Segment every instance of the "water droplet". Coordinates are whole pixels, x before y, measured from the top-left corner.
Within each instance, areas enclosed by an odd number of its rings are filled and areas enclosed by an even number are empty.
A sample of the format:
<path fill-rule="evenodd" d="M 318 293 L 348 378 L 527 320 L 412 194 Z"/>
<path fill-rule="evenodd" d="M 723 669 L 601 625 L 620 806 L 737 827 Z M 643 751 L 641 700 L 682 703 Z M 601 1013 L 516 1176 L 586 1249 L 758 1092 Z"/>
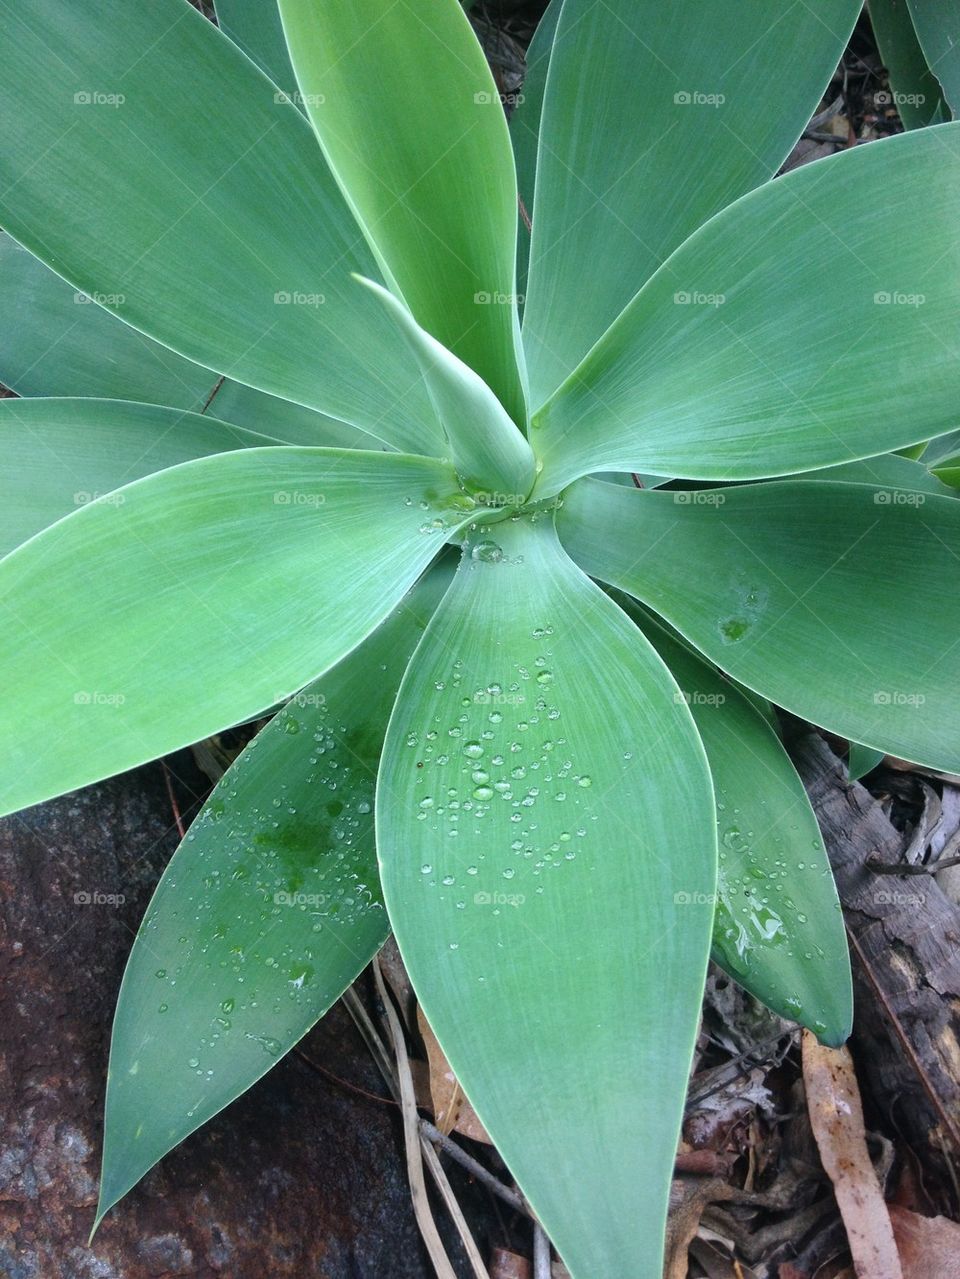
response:
<path fill-rule="evenodd" d="M 494 563 L 501 562 L 503 558 L 503 552 L 501 547 L 496 543 L 492 541 L 483 541 L 476 544 L 471 551 L 471 555 L 472 559 L 483 562 L 489 562 Z"/>
<path fill-rule="evenodd" d="M 743 835 L 739 827 L 732 826 L 722 833 L 722 843 L 728 848 L 733 851 L 742 853 L 748 851 L 749 845 Z"/>
<path fill-rule="evenodd" d="M 463 753 L 470 758 L 475 759 L 480 758 L 484 753 L 484 748 L 479 741 L 468 741 L 463 748 Z"/>

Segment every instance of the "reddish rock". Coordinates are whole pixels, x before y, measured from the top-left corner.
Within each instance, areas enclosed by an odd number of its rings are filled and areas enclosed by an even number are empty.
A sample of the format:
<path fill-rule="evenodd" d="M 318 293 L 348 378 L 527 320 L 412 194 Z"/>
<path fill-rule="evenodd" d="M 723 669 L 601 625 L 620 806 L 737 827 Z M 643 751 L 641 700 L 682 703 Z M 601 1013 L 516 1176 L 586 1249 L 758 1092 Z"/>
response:
<path fill-rule="evenodd" d="M 325 1079 L 291 1054 L 251 1091 L 165 1159 L 109 1216 L 88 1248 L 96 1196 L 110 1023 L 126 956 L 153 886 L 177 842 L 160 767 L 152 766 L 0 821 L 0 1239 L 0 1273 L 7 1279 L 155 1279 L 162 1276 L 245 1279 L 427 1279 L 431 1274 L 412 1215 L 396 1113 Z M 378 1095 L 385 1091 L 351 1023 L 339 1006 L 304 1041 L 306 1053 L 333 1073 Z M 181 806 L 189 811 L 192 796 L 181 788 Z"/>

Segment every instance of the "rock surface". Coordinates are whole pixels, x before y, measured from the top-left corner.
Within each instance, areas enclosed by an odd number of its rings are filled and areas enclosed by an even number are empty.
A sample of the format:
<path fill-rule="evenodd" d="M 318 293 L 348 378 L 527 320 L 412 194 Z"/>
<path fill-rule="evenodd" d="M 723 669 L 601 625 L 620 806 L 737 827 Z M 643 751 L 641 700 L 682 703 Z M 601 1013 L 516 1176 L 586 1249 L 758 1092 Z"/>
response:
<path fill-rule="evenodd" d="M 91 1247 L 86 1244 L 95 1208 L 110 1023 L 127 953 L 154 884 L 178 842 L 162 773 L 157 764 L 0 821 L 0 1204 L 0 1274 L 6 1279 L 145 1279 L 163 1276 L 246 1279 L 426 1279 L 430 1275 L 410 1205 L 396 1111 L 326 1079 L 291 1054 L 252 1090 L 166 1158 L 105 1220 Z M 385 1091 L 353 1026 L 339 1004 L 302 1044 L 307 1055 L 339 1077 L 380 1096 Z M 185 814 L 198 798 L 177 784 Z M 179 756 L 174 767 L 188 776 L 189 764 Z"/>

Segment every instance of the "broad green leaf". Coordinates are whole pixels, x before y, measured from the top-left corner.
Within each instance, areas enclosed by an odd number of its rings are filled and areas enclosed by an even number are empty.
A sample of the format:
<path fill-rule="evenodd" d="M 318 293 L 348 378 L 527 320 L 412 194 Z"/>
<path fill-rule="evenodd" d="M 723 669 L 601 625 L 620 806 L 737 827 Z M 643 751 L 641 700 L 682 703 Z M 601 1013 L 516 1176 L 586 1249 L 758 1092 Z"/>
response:
<path fill-rule="evenodd" d="M 644 605 L 635 597 L 616 591 L 614 596 L 629 615 L 646 631 L 650 627 L 668 631 L 668 636 L 674 643 L 685 647 L 691 656 L 703 661 L 703 656 L 698 649 L 675 630 L 666 626 L 662 617 Z M 771 702 L 746 686 L 731 680 L 729 676 L 722 676 L 731 684 L 742 698 L 746 699 L 779 740 L 782 734 L 781 726 L 776 711 Z"/>
<path fill-rule="evenodd" d="M 273 440 L 204 416 L 155 406 L 106 399 L 0 399 L 0 556 L 64 516 L 89 503 L 108 498 L 112 491 L 141 477 L 192 459 L 231 450 L 275 444 Z"/>
<path fill-rule="evenodd" d="M 879 750 L 864 746 L 856 742 L 851 742 L 849 747 L 848 762 L 848 774 L 851 780 L 858 780 L 874 769 L 884 759 L 884 752 Z"/>
<path fill-rule="evenodd" d="M 645 470 L 696 479 L 748 479 L 812 469 L 889 451 L 955 428 L 960 394 L 960 338 L 955 320 L 960 301 L 960 242 L 953 218 L 960 198 L 960 124 L 946 124 L 858 148 L 800 168 L 746 196 L 694 234 L 658 271 L 533 423 L 537 451 L 544 459 L 543 496 L 594 469 Z"/>
<path fill-rule="evenodd" d="M 421 326 L 483 377 L 517 424 L 527 421 L 518 363 L 519 343 L 514 289 L 516 245 L 516 180 L 507 127 L 496 85 L 470 24 L 456 0 L 434 0 L 427 12 L 412 0 L 363 0 L 362 4 L 321 0 L 280 0 L 279 8 L 302 99 L 328 161 L 384 271 Z"/>
<path fill-rule="evenodd" d="M 916 491 L 948 496 L 951 490 L 923 465 L 914 460 L 894 454 L 885 454 L 797 475 L 794 479 L 826 482 L 863 483 L 905 491 Z"/>
<path fill-rule="evenodd" d="M 536 29 L 526 54 L 526 68 L 520 99 L 509 120 L 509 127 L 517 174 L 518 196 L 520 202 L 518 228 L 517 281 L 519 300 L 522 307 L 525 294 L 530 243 L 530 220 L 533 212 L 540 122 L 549 61 L 563 0 L 551 0 Z"/>
<path fill-rule="evenodd" d="M 919 43 L 930 69 L 940 82 L 944 97 L 955 113 L 960 112 L 960 9 L 954 0 L 906 0 Z"/>
<path fill-rule="evenodd" d="M 814 111 L 844 49 L 860 8 L 859 0 L 822 0 L 816 5 L 771 6 L 766 0 L 703 0 L 695 4 L 664 4 L 651 0 L 563 0 L 543 101 L 524 330 L 533 408 L 538 408 L 573 370 L 642 285 L 681 242 L 721 208 L 774 175 Z"/>
<path fill-rule="evenodd" d="M 0 382 L 23 396 L 85 396 L 138 401 L 200 412 L 210 400 L 209 413 L 288 443 L 336 447 L 375 448 L 379 441 L 359 429 L 299 405 L 227 380 L 218 388 L 216 375 L 116 319 L 109 311 L 90 300 L 7 235 L 0 233 Z"/>
<path fill-rule="evenodd" d="M 376 774 L 385 728 L 404 668 L 450 576 L 433 571 L 380 627 L 328 674 L 302 691 L 261 731 L 221 780 L 164 873 L 131 951 L 119 997 L 112 1039 L 98 1220 L 163 1155 L 254 1083 L 316 1022 L 377 951 L 389 932 L 377 874 L 372 815 Z"/>
<path fill-rule="evenodd" d="M 373 281 L 359 280 L 377 295 L 415 352 L 438 417 L 447 436 L 453 461 L 461 480 L 475 489 L 486 488 L 487 503 L 498 506 L 521 505 L 532 489 L 536 471 L 536 460 L 525 435 L 513 422 L 486 383 L 470 368 L 422 329 L 402 302 Z"/>
<path fill-rule="evenodd" d="M 960 456 L 945 459 L 932 468 L 933 475 L 945 484 L 954 489 L 960 488 Z"/>
<path fill-rule="evenodd" d="M 928 441 L 922 441 L 896 451 L 895 455 L 913 461 L 918 460 L 923 454 L 926 448 Z"/>
<path fill-rule="evenodd" d="M 774 730 L 734 685 L 655 625 L 644 631 L 669 667 L 693 716 L 709 761 L 716 796 L 719 854 L 719 871 L 712 957 L 737 982 L 776 1012 L 813 1030 L 822 1041 L 838 1047 L 850 1034 L 852 1019 L 852 989 L 848 950 L 839 900 L 817 821 L 801 781 Z"/>
<path fill-rule="evenodd" d="M 435 460 L 401 455 L 287 447 L 240 450 L 194 461 L 141 479 L 70 515 L 0 561 L 0 666 L 5 692 L 0 711 L 0 735 L 6 743 L 0 811 L 9 812 L 149 760 L 259 713 L 341 660 L 391 611 L 450 535 L 468 518 L 453 472 Z"/>
<path fill-rule="evenodd" d="M 299 105 L 295 76 L 290 61 L 276 0 L 216 0 L 215 7 L 219 28 L 284 91 Z"/>
<path fill-rule="evenodd" d="M 855 484 L 786 481 L 691 493 L 630 490 L 589 479 L 568 491 L 557 524 L 564 546 L 586 572 L 643 600 L 729 675 L 786 709 L 845 737 L 948 772 L 960 770 L 960 642 L 960 613 L 955 590 L 960 552 L 960 504 L 954 499 L 914 491 Z"/>
<path fill-rule="evenodd" d="M 950 118 L 937 79 L 931 72 L 919 43 L 906 0 L 869 0 L 868 7 L 871 24 L 882 60 L 888 71 L 891 90 L 890 105 L 894 105 L 905 128 L 914 129 Z"/>
<path fill-rule="evenodd" d="M 675 683 L 639 629 L 562 554 L 549 517 L 500 522 L 476 534 L 408 669 L 388 729 L 377 790 L 377 844 L 389 918 L 424 1010 L 467 1094 L 576 1279 L 660 1279 L 660 1244 L 709 947 L 716 865 L 714 800 L 703 750 Z"/>
<path fill-rule="evenodd" d="M 0 9 L 5 71 L 0 84 L 0 224 L 52 268 L 132 326 L 213 371 L 358 425 L 397 447 L 429 454 L 439 435 L 415 362 L 376 303 L 356 288 L 349 272 L 377 276 L 377 268 L 302 115 L 234 45 L 184 0 L 160 0 L 105 8 L 95 0 L 38 0 L 32 6 Z"/>
<path fill-rule="evenodd" d="M 948 458 L 960 450 L 960 430 L 954 430 L 929 441 L 922 455 L 923 464 L 928 467 L 932 467 L 936 463 Z"/>

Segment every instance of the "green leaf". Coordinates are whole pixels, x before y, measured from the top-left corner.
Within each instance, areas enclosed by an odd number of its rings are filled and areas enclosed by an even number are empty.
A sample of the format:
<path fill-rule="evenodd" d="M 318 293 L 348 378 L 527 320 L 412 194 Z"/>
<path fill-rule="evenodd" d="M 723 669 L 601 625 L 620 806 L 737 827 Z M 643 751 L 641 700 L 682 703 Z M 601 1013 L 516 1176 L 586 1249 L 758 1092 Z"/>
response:
<path fill-rule="evenodd" d="M 98 1220 L 169 1150 L 248 1088 L 317 1021 L 378 950 L 389 932 L 377 874 L 372 815 L 376 772 L 386 724 L 405 665 L 450 577 L 443 571 L 431 573 L 381 626 L 325 677 L 307 687 L 259 733 L 221 780 L 164 873 L 131 951 L 119 997 L 112 1039 Z"/>
<path fill-rule="evenodd" d="M 960 449 L 960 431 L 954 430 L 929 441 L 922 455 L 923 464 L 928 467 L 932 467 L 936 463 L 950 457 Z"/>
<path fill-rule="evenodd" d="M 395 606 L 449 536 L 468 517 L 453 472 L 435 460 L 397 455 L 289 447 L 250 449 L 204 458 L 146 477 L 75 512 L 0 561 L 0 667 L 6 692 L 0 710 L 0 734 L 8 745 L 0 792 L 0 811 L 9 812 L 118 772 L 250 718 L 320 674 L 351 651 Z"/>
<path fill-rule="evenodd" d="M 516 245 L 516 181 L 506 122 L 495 82 L 470 25 L 457 0 L 432 0 L 428 16 L 414 0 L 365 0 L 361 3 L 329 3 L 324 0 L 280 0 L 280 13 L 303 100 L 327 159 L 386 275 L 421 326 L 483 377 L 516 423 L 526 423 L 526 411 L 518 364 L 519 342 L 514 289 Z"/>
<path fill-rule="evenodd" d="M 383 888 L 391 923 L 425 1012 L 467 1094 L 574 1275 L 610 1279 L 659 1279 L 661 1238 L 709 947 L 716 864 L 714 799 L 702 747 L 673 680 L 640 631 L 562 554 L 548 518 L 499 522 L 477 534 L 408 668 L 388 730 L 377 791 L 377 838 Z"/>
<path fill-rule="evenodd" d="M 851 742 L 849 747 L 848 762 L 848 774 L 851 780 L 858 780 L 874 769 L 884 759 L 884 752 L 868 747 L 856 742 Z"/>
<path fill-rule="evenodd" d="M 960 387 L 960 341 L 955 320 L 960 301 L 960 242 L 953 228 L 960 194 L 960 124 L 947 124 L 848 151 L 794 171 L 739 200 L 696 233 L 666 262 L 534 421 L 537 450 L 544 460 L 543 496 L 594 469 L 643 470 L 697 479 L 747 479 L 800 471 L 886 452 L 955 428 Z"/>
<path fill-rule="evenodd" d="M 543 99 L 551 53 L 563 0 L 551 0 L 537 27 L 526 54 L 526 69 L 519 100 L 509 120 L 509 127 L 517 174 L 518 195 L 520 204 L 518 230 L 517 288 L 521 305 L 525 294 L 530 243 L 530 219 L 533 213 L 539 136 Z"/>
<path fill-rule="evenodd" d="M 919 43 L 906 0 L 869 0 L 868 7 L 871 24 L 882 60 L 888 71 L 892 98 L 889 105 L 894 105 L 905 127 L 912 130 L 950 118 L 937 79 L 931 72 Z"/>
<path fill-rule="evenodd" d="M 535 478 L 536 459 L 525 436 L 513 422 L 486 383 L 472 370 L 419 326 L 403 303 L 376 283 L 362 278 L 358 281 L 375 293 L 409 342 L 417 357 L 437 415 L 444 428 L 451 449 L 453 462 L 462 481 L 474 488 L 486 488 L 488 503 L 499 506 L 521 505 L 529 494 Z"/>
<path fill-rule="evenodd" d="M 295 76 L 290 61 L 276 0 L 216 0 L 215 7 L 219 28 L 284 91 L 299 105 Z"/>
<path fill-rule="evenodd" d="M 783 1017 L 805 1024 L 824 1042 L 838 1047 L 850 1034 L 853 1012 L 849 956 L 839 899 L 817 822 L 802 783 L 775 732 L 740 690 L 657 625 L 647 625 L 644 630 L 680 686 L 707 753 L 716 796 L 719 845 L 719 872 L 712 958 L 742 986 Z"/>
<path fill-rule="evenodd" d="M 954 2 L 940 0 L 906 0 L 918 40 L 930 69 L 939 81 L 945 98 L 955 113 L 960 112 L 960 10 Z"/>
<path fill-rule="evenodd" d="M 916 461 L 896 454 L 886 454 L 798 475 L 796 479 L 823 482 L 864 483 L 905 491 L 926 492 L 948 497 L 951 490 L 923 465 Z"/>
<path fill-rule="evenodd" d="M 719 210 L 775 173 L 815 110 L 841 55 L 860 8 L 859 0 L 823 0 L 814 7 L 804 4 L 771 7 L 767 0 L 666 5 L 650 0 L 563 0 L 543 103 L 523 341 L 530 365 L 531 405 L 537 409 L 573 370 L 643 284 L 682 241 Z"/>
<path fill-rule="evenodd" d="M 74 288 L 6 234 L 0 233 L 0 382 L 23 396 L 84 396 L 138 401 L 200 412 L 210 400 L 209 413 L 288 443 L 336 447 L 377 448 L 378 440 L 359 429 L 305 407 L 227 380 L 217 390 L 217 378 L 210 370 L 185 359 L 122 322 Z"/>
<path fill-rule="evenodd" d="M 213 419 L 173 409 L 107 399 L 0 399 L 0 556 L 6 553 L 66 515 L 145 475 L 200 457 L 241 448 L 269 446 L 276 441 Z"/>
<path fill-rule="evenodd" d="M 374 301 L 355 288 L 349 273 L 379 274 L 304 117 L 228 39 L 183 0 L 160 0 L 105 9 L 94 0 L 40 0 L 28 8 L 0 10 L 6 69 L 0 85 L 0 109 L 5 143 L 0 161 L 0 225 L 77 288 L 99 298 L 122 320 L 209 369 L 357 425 L 396 447 L 428 454 L 441 437 L 412 356 Z"/>
<path fill-rule="evenodd" d="M 955 582 L 960 552 L 960 504 L 954 499 L 912 491 L 855 484 L 788 481 L 690 493 L 630 490 L 589 479 L 568 491 L 557 524 L 564 546 L 585 571 L 643 600 L 728 674 L 786 709 L 845 737 L 939 769 L 960 771 L 960 748 L 954 726 L 960 716 L 960 605 L 947 584 Z"/>
<path fill-rule="evenodd" d="M 932 475 L 952 489 L 960 489 L 960 455 L 942 460 L 932 468 Z"/>

